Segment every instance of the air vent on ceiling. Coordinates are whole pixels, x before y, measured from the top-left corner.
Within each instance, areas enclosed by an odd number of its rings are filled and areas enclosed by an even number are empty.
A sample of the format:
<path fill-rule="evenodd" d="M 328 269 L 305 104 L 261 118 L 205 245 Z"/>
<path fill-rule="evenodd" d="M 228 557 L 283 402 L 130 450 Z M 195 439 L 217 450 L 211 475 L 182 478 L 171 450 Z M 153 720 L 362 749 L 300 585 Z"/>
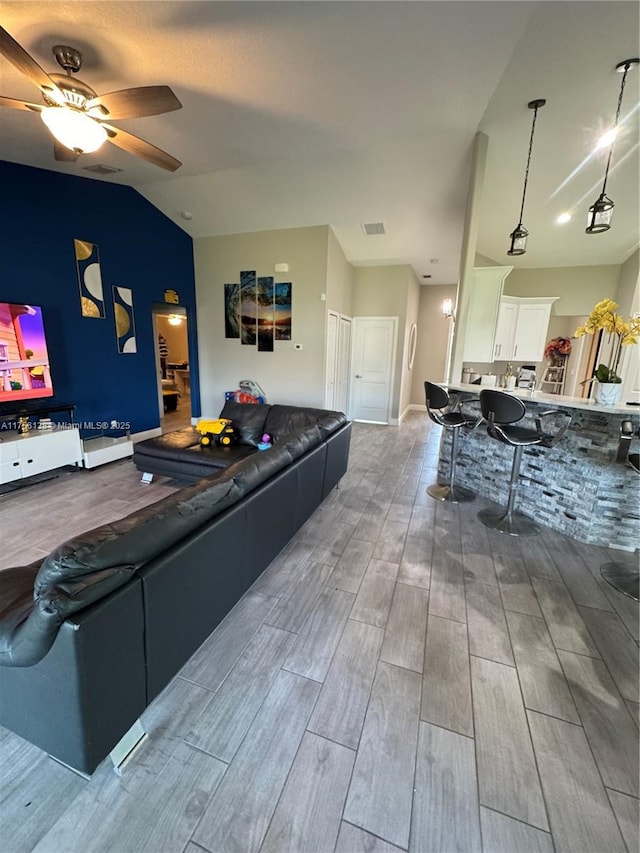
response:
<path fill-rule="evenodd" d="M 367 236 L 380 235 L 385 234 L 385 230 L 384 225 L 381 221 L 376 223 L 366 223 L 362 226 L 364 231 Z"/>
<path fill-rule="evenodd" d="M 92 166 L 82 167 L 87 171 L 101 175 L 106 175 L 116 173 L 123 171 L 122 169 L 101 164 L 91 165 Z"/>

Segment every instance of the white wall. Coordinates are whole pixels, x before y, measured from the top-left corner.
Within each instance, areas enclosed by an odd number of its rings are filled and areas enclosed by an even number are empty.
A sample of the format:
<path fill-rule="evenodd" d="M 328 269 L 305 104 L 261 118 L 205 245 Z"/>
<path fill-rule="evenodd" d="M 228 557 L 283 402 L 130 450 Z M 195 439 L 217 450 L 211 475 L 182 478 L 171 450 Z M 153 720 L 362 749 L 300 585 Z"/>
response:
<path fill-rule="evenodd" d="M 343 251 L 332 229 L 328 227 L 327 257 L 326 308 L 348 316 L 352 316 L 353 310 L 354 268 L 346 259 Z"/>
<path fill-rule="evenodd" d="M 517 297 L 560 296 L 552 308 L 552 315 L 557 316 L 567 315 L 572 316 L 589 314 L 596 303 L 607 297 L 615 299 L 620 276 L 620 265 L 565 267 L 525 269 L 514 269 L 505 281 L 504 294 Z"/>
<path fill-rule="evenodd" d="M 634 252 L 620 268 L 620 274 L 615 299 L 619 306 L 619 311 L 625 319 L 631 314 L 640 312 L 640 249 Z"/>
<path fill-rule="evenodd" d="M 224 391 L 237 389 L 240 379 L 254 379 L 262 386 L 270 402 L 322 407 L 324 390 L 325 331 L 326 303 L 320 299 L 327 286 L 327 262 L 328 226 L 318 226 L 195 239 L 194 243 L 201 387 L 203 417 L 217 416 L 224 403 Z M 238 282 L 241 270 L 256 270 L 258 276 L 274 276 L 276 281 L 292 281 L 292 341 L 274 341 L 274 353 L 259 352 L 255 346 L 242 345 L 238 339 L 224 339 L 224 282 Z M 289 273 L 274 273 L 274 263 L 288 262 Z M 304 348 L 300 351 L 293 350 L 296 342 Z"/>
<path fill-rule="evenodd" d="M 425 404 L 424 385 L 425 380 L 441 383 L 445 380 L 445 370 L 448 339 L 452 321 L 442 315 L 442 302 L 449 297 L 455 302 L 457 285 L 427 285 L 420 287 L 418 315 L 418 341 L 412 381 L 411 404 L 421 405 Z"/>
<path fill-rule="evenodd" d="M 353 316 L 394 316 L 398 318 L 398 338 L 397 342 L 391 411 L 391 419 L 399 418 L 403 373 L 403 354 L 405 350 L 405 344 L 409 292 L 415 281 L 413 270 L 409 265 L 397 265 L 393 266 L 356 267 L 354 281 Z"/>
<path fill-rule="evenodd" d="M 415 276 L 411 276 L 408 284 L 407 303 L 404 334 L 404 344 L 402 352 L 402 374 L 399 409 L 400 417 L 404 414 L 411 402 L 413 380 L 416 370 L 417 358 L 414 358 L 413 368 L 409 370 L 408 363 L 411 326 L 415 323 L 418 330 L 420 294 L 422 288 Z M 416 357 L 417 355 L 417 344 L 416 346 Z"/>

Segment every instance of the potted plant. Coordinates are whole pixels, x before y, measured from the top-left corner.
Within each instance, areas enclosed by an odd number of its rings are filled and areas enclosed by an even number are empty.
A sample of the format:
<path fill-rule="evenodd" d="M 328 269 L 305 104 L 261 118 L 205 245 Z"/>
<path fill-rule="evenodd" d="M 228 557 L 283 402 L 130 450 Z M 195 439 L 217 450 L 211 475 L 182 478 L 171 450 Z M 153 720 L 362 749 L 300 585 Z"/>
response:
<path fill-rule="evenodd" d="M 586 322 L 573 333 L 576 338 L 602 330 L 607 333 L 612 344 L 609 356 L 608 362 L 599 364 L 595 370 L 592 378 L 596 380 L 595 391 L 596 402 L 606 405 L 615 405 L 620 395 L 622 380 L 618 373 L 622 352 L 622 347 L 635 344 L 640 333 L 640 315 L 633 315 L 625 320 L 617 312 L 618 304 L 608 298 L 596 304 Z"/>

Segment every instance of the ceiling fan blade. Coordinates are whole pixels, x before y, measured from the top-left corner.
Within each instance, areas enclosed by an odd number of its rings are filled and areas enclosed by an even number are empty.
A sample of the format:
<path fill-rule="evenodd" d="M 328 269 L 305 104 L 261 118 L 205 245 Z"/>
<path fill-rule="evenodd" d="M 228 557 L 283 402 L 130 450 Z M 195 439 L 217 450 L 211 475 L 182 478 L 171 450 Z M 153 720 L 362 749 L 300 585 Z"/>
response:
<path fill-rule="evenodd" d="M 0 27 L 0 53 L 29 79 L 33 83 L 55 101 L 64 102 L 64 97 L 61 91 L 50 77 L 39 65 L 6 30 Z"/>
<path fill-rule="evenodd" d="M 57 141 L 58 140 L 54 140 L 54 157 L 56 161 L 67 162 L 76 162 L 79 156 L 77 152 L 71 150 Z"/>
<path fill-rule="evenodd" d="M 157 166 L 172 172 L 179 168 L 183 163 L 150 143 L 116 127 L 103 123 L 103 127 L 107 130 L 110 141 L 117 146 L 126 151 L 142 158 Z"/>
<path fill-rule="evenodd" d="M 0 96 L 0 107 L 6 107 L 29 111 L 40 112 L 45 108 L 42 106 L 15 99 Z"/>
<path fill-rule="evenodd" d="M 169 86 L 149 86 L 125 89 L 101 95 L 89 101 L 86 105 L 87 111 L 95 110 L 95 117 L 113 120 L 151 116 L 165 113 L 182 108 L 182 105 Z"/>

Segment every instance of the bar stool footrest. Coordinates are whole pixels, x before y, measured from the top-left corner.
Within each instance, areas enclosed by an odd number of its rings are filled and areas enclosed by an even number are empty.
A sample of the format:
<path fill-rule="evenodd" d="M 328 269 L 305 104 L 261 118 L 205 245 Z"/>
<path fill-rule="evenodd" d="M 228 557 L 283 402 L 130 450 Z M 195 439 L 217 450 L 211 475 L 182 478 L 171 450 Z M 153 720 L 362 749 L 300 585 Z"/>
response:
<path fill-rule="evenodd" d="M 621 562 L 611 562 L 602 565 L 600 569 L 601 575 L 606 582 L 610 584 L 613 588 L 636 601 L 640 601 L 640 573 L 637 571 Z"/>
<path fill-rule="evenodd" d="M 459 485 L 439 484 L 431 484 L 426 491 L 431 497 L 437 500 L 456 504 L 469 502 L 475 500 L 476 494 L 472 491 Z"/>
<path fill-rule="evenodd" d="M 489 528 L 508 535 L 519 536 L 538 535 L 541 531 L 539 525 L 526 515 L 518 511 L 514 511 L 510 514 L 504 510 L 483 509 L 478 513 L 478 517 L 485 527 Z"/>

